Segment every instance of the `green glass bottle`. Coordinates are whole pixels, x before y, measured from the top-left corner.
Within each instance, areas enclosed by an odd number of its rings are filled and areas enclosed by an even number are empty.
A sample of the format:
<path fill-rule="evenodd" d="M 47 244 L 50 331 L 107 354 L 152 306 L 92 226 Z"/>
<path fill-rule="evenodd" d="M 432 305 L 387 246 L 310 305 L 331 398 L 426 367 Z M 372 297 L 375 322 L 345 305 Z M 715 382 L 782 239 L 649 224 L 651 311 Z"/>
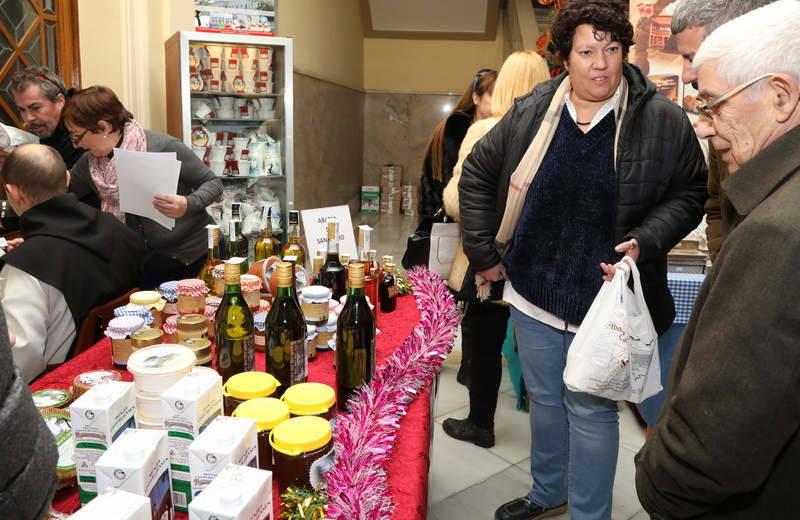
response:
<path fill-rule="evenodd" d="M 349 288 L 346 302 L 338 318 L 335 355 L 336 363 L 336 381 L 338 393 L 337 403 L 340 410 L 347 411 L 347 402 L 359 386 L 372 380 L 375 374 L 376 359 L 375 348 L 376 326 L 375 318 L 367 303 L 364 287 L 364 266 L 360 261 L 349 264 Z"/>
<path fill-rule="evenodd" d="M 228 258 L 239 257 L 244 259 L 240 266 L 241 268 L 241 274 L 246 274 L 249 269 L 248 255 L 249 253 L 249 243 L 247 239 L 242 233 L 242 221 L 234 219 L 229 221 L 228 252 Z"/>
<path fill-rule="evenodd" d="M 294 297 L 293 270 L 293 265 L 288 262 L 279 262 L 276 267 L 277 285 L 277 293 L 267 316 L 265 328 L 266 372 L 274 376 L 280 383 L 277 391 L 282 394 L 289 386 L 306 381 L 308 372 L 308 359 L 305 343 L 307 331 L 303 312 Z"/>
<path fill-rule="evenodd" d="M 261 234 L 254 247 L 254 261 L 256 262 L 277 255 L 280 250 L 280 244 L 273 236 L 273 232 L 271 214 L 271 206 L 265 205 L 262 209 Z"/>
<path fill-rule="evenodd" d="M 231 258 L 225 262 L 225 291 L 221 302 L 215 316 L 215 338 L 216 368 L 221 376 L 224 384 L 228 378 L 241 372 L 255 370 L 255 334 L 253 314 L 243 296 L 240 284 L 240 278 L 242 258 Z"/>
<path fill-rule="evenodd" d="M 207 260 L 200 273 L 199 278 L 204 281 L 211 292 L 215 290 L 215 280 L 213 276 L 214 267 L 222 263 L 220 256 L 219 237 L 219 226 L 215 225 L 206 226 L 208 233 L 208 251 Z"/>

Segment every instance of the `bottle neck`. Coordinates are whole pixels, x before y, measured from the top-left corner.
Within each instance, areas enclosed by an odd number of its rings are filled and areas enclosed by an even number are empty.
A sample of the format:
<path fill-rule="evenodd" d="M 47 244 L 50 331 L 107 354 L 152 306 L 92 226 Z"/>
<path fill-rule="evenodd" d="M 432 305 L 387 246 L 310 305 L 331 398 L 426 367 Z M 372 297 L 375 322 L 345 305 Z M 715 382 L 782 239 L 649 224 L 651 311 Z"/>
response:
<path fill-rule="evenodd" d="M 225 294 L 241 294 L 241 287 L 239 282 L 233 283 L 229 283 L 226 279 L 225 288 Z"/>
<path fill-rule="evenodd" d="M 333 259 L 339 261 L 339 244 L 338 237 L 330 238 L 329 236 L 327 247 L 327 260 L 329 261 Z"/>
<path fill-rule="evenodd" d="M 296 224 L 290 224 L 288 227 L 288 237 L 287 239 L 289 243 L 295 244 L 299 242 L 299 226 Z"/>
<path fill-rule="evenodd" d="M 212 260 L 220 260 L 220 250 L 219 245 L 220 244 L 216 243 L 209 247 L 208 254 L 208 258 Z"/>
<path fill-rule="evenodd" d="M 271 215 L 268 211 L 263 211 L 262 213 L 261 232 L 261 236 L 265 238 L 271 237 L 273 235 Z"/>
<path fill-rule="evenodd" d="M 364 297 L 366 296 L 364 287 L 363 286 L 359 287 L 353 287 L 351 285 L 348 291 L 348 298 L 351 297 Z"/>
<path fill-rule="evenodd" d="M 288 300 L 293 299 L 293 287 L 286 287 L 278 286 L 277 291 L 276 300 Z"/>

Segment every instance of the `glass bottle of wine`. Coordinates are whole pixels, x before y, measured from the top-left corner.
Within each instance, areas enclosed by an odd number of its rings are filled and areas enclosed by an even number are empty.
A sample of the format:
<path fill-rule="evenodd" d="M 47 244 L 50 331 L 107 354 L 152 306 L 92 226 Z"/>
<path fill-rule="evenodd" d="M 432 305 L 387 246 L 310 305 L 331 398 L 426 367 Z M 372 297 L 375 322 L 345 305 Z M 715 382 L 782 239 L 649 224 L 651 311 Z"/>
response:
<path fill-rule="evenodd" d="M 287 239 L 288 243 L 284 247 L 282 251 L 281 257 L 285 257 L 288 255 L 295 256 L 298 265 L 305 267 L 305 249 L 300 243 L 300 233 L 299 212 L 295 210 L 289 211 Z"/>
<path fill-rule="evenodd" d="M 245 259 L 236 257 L 225 261 L 225 291 L 221 302 L 215 316 L 215 334 L 216 364 L 217 370 L 222 377 L 223 383 L 230 377 L 241 372 L 255 370 L 254 318 L 249 306 L 245 300 L 241 291 L 240 280 L 241 264 Z"/>
<path fill-rule="evenodd" d="M 266 371 L 275 377 L 280 383 L 278 390 L 280 394 L 291 385 L 306 382 L 308 371 L 308 358 L 305 345 L 306 326 L 303 312 L 293 296 L 294 289 L 292 278 L 293 265 L 288 262 L 279 262 L 276 267 L 277 285 L 277 293 L 266 319 L 265 333 L 266 363 Z"/>
<path fill-rule="evenodd" d="M 326 261 L 322 268 L 320 275 L 320 284 L 332 289 L 332 298 L 338 301 L 340 297 L 346 294 L 346 288 L 347 282 L 345 270 L 339 259 L 339 222 L 335 219 L 328 219 L 327 226 L 328 244 Z"/>
<path fill-rule="evenodd" d="M 347 410 L 347 402 L 359 386 L 372 380 L 375 374 L 376 359 L 375 354 L 375 345 L 376 329 L 375 318 L 367 303 L 364 291 L 364 274 L 363 263 L 350 263 L 349 270 L 349 287 L 347 299 L 337 321 L 336 350 L 335 354 L 336 366 L 336 379 L 338 394 L 338 406 L 340 410 Z"/>
<path fill-rule="evenodd" d="M 321 256 L 315 256 L 312 260 L 312 268 L 313 274 L 312 285 L 321 285 L 320 276 L 322 267 L 325 261 L 325 257 Z"/>
<path fill-rule="evenodd" d="M 209 290 L 213 293 L 215 285 L 215 280 L 213 276 L 213 271 L 214 267 L 222 263 L 220 256 L 219 237 L 219 225 L 206 225 L 208 236 L 208 252 L 207 259 L 198 277 L 204 281 Z"/>
<path fill-rule="evenodd" d="M 380 312 L 383 313 L 389 313 L 395 310 L 396 306 L 396 300 L 397 292 L 396 281 L 394 275 L 395 265 L 392 263 L 387 263 L 384 265 L 385 269 L 379 283 L 379 290 Z"/>
<path fill-rule="evenodd" d="M 240 265 L 241 269 L 242 269 L 241 274 L 246 274 L 249 269 L 249 263 L 247 259 L 249 252 L 249 243 L 247 238 L 241 233 L 242 223 L 240 220 L 233 219 L 229 221 L 228 252 L 229 258 L 238 257 L 245 259 Z"/>
<path fill-rule="evenodd" d="M 254 261 L 256 262 L 278 254 L 280 247 L 279 242 L 273 237 L 273 233 L 271 213 L 271 206 L 265 205 L 262 209 L 261 230 L 261 234 L 254 247 Z"/>
<path fill-rule="evenodd" d="M 377 254 L 376 250 L 370 249 L 368 252 L 368 262 L 365 273 L 365 290 L 371 304 L 376 306 L 376 313 L 377 315 L 378 295 L 378 288 L 380 276 L 380 268 L 376 260 Z"/>

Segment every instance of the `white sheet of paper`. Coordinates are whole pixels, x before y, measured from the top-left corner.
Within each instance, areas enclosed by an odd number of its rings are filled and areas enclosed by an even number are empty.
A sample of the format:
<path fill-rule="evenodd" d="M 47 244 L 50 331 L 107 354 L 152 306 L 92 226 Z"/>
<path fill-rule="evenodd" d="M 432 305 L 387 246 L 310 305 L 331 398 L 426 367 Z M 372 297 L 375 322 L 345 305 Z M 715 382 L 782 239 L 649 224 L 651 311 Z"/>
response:
<path fill-rule="evenodd" d="M 153 199 L 155 194 L 176 195 L 181 165 L 174 152 L 161 153 L 132 151 L 114 148 L 114 157 L 118 177 L 120 209 L 125 212 L 148 218 L 171 230 L 174 226 L 174 219 L 165 216 L 153 207 Z"/>
<path fill-rule="evenodd" d="M 349 254 L 351 259 L 358 257 L 349 206 L 348 205 L 301 210 L 301 214 L 306 241 L 309 250 L 307 255 L 313 258 L 317 249 L 327 250 L 327 218 L 336 218 L 339 222 L 339 229 L 340 235 L 339 250 L 340 254 Z"/>
<path fill-rule="evenodd" d="M 13 150 L 17 146 L 24 144 L 35 143 L 39 143 L 39 139 L 36 135 L 20 129 L 0 123 L 0 147 L 9 152 Z"/>

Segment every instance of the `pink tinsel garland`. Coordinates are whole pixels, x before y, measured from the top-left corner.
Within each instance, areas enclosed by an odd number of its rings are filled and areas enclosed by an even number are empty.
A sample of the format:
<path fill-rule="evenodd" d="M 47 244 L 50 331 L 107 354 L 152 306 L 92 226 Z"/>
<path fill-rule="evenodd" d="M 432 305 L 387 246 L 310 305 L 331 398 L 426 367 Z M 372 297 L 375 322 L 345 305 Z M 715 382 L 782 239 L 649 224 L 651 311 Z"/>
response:
<path fill-rule="evenodd" d="M 334 468 L 328 475 L 328 492 L 330 500 L 326 516 L 331 519 L 352 520 L 377 520 L 390 518 L 394 512 L 391 490 L 387 482 L 387 468 L 401 419 L 414 399 L 440 370 L 442 362 L 452 349 L 459 320 L 454 298 L 438 276 L 427 269 L 415 268 L 406 273 L 412 284 L 421 316 L 420 322 L 403 344 L 377 373 L 375 378 L 352 397 L 349 403 L 352 413 L 338 415 L 334 438 L 336 460 Z"/>

